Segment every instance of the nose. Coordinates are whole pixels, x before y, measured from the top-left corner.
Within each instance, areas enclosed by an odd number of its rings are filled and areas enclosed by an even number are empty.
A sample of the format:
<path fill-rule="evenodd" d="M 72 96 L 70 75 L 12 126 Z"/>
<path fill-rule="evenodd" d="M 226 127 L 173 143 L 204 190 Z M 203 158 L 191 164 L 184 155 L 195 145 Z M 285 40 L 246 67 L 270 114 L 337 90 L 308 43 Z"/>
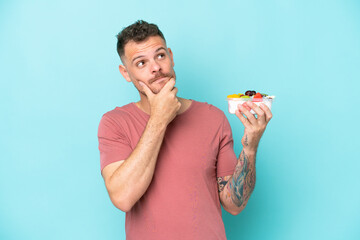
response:
<path fill-rule="evenodd" d="M 152 73 L 153 73 L 157 72 L 161 70 L 161 65 L 160 67 L 159 63 L 157 63 L 154 59 L 151 63 L 151 69 Z"/>

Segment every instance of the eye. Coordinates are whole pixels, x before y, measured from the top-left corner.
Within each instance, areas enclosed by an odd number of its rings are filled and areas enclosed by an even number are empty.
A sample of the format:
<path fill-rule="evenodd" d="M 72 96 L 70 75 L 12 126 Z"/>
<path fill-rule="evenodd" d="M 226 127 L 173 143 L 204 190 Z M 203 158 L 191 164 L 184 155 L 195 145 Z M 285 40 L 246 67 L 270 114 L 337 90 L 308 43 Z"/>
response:
<path fill-rule="evenodd" d="M 158 59 L 161 59 L 165 57 L 165 54 L 162 53 L 158 55 Z"/>
<path fill-rule="evenodd" d="M 137 68 L 138 67 L 142 67 L 145 63 L 144 61 L 140 61 L 136 63 Z"/>

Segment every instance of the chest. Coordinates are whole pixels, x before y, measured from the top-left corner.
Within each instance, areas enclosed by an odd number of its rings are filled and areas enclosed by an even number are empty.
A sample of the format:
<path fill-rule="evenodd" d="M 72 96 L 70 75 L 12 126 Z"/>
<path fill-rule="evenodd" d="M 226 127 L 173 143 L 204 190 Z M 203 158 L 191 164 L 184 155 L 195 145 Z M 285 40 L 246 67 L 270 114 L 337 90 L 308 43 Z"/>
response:
<path fill-rule="evenodd" d="M 156 171 L 159 174 L 177 174 L 180 172 L 185 172 L 189 174 L 201 174 L 208 177 L 214 175 L 216 170 L 217 158 L 221 136 L 221 128 L 220 124 L 214 124 L 214 122 L 209 122 L 200 117 L 192 118 L 176 118 L 168 125 L 158 156 Z M 134 120 L 128 122 L 128 129 L 131 146 L 134 149 L 141 137 L 146 125 L 145 121 Z"/>
<path fill-rule="evenodd" d="M 187 122 L 189 121 L 176 122 L 176 121 L 168 126 L 159 154 L 157 165 L 157 169 L 160 171 L 169 171 L 175 173 L 184 171 L 190 174 L 201 174 L 205 176 L 211 177 L 215 174 L 217 161 L 217 157 L 219 150 L 219 145 L 220 137 L 219 126 L 206 124 L 200 121 Z"/>

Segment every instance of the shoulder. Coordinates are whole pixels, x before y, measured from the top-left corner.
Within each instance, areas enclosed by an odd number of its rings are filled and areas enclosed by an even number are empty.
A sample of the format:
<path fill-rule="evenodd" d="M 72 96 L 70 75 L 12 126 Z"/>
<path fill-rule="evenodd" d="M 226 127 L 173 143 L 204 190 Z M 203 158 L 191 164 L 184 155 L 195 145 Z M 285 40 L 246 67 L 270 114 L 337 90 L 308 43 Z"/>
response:
<path fill-rule="evenodd" d="M 104 119 L 108 119 L 114 121 L 120 121 L 123 119 L 129 118 L 133 113 L 134 112 L 134 108 L 133 103 L 130 103 L 120 107 L 116 107 L 112 110 L 109 111 L 102 115 L 103 120 Z"/>
<path fill-rule="evenodd" d="M 222 120 L 226 117 L 223 111 L 217 107 L 213 105 L 206 102 L 204 102 L 194 101 L 194 102 L 196 105 L 196 110 L 198 113 L 205 114 L 212 117 L 213 118 Z"/>
<path fill-rule="evenodd" d="M 200 124 L 197 126 L 201 125 L 201 128 L 206 128 L 208 132 L 212 132 L 219 133 L 218 137 L 219 136 L 221 137 L 223 131 L 230 128 L 228 120 L 225 114 L 222 110 L 215 106 L 206 102 L 200 102 L 194 101 L 195 104 L 192 113 L 193 111 L 193 122 Z"/>
<path fill-rule="evenodd" d="M 124 123 L 130 119 L 133 111 L 134 111 L 133 107 L 133 103 L 130 103 L 120 107 L 117 107 L 103 114 L 101 119 L 100 122 L 100 126 L 102 125 L 106 125 L 109 127 L 118 128 L 116 127 L 121 127 Z"/>

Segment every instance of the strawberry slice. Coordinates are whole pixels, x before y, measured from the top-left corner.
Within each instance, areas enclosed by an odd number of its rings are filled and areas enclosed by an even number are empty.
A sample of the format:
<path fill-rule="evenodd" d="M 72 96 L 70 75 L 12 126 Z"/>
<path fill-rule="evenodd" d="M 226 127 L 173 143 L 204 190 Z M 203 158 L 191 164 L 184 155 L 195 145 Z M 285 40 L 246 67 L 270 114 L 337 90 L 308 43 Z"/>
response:
<path fill-rule="evenodd" d="M 256 93 L 253 97 L 252 101 L 255 102 L 261 102 L 262 100 L 262 95 L 260 93 Z"/>

